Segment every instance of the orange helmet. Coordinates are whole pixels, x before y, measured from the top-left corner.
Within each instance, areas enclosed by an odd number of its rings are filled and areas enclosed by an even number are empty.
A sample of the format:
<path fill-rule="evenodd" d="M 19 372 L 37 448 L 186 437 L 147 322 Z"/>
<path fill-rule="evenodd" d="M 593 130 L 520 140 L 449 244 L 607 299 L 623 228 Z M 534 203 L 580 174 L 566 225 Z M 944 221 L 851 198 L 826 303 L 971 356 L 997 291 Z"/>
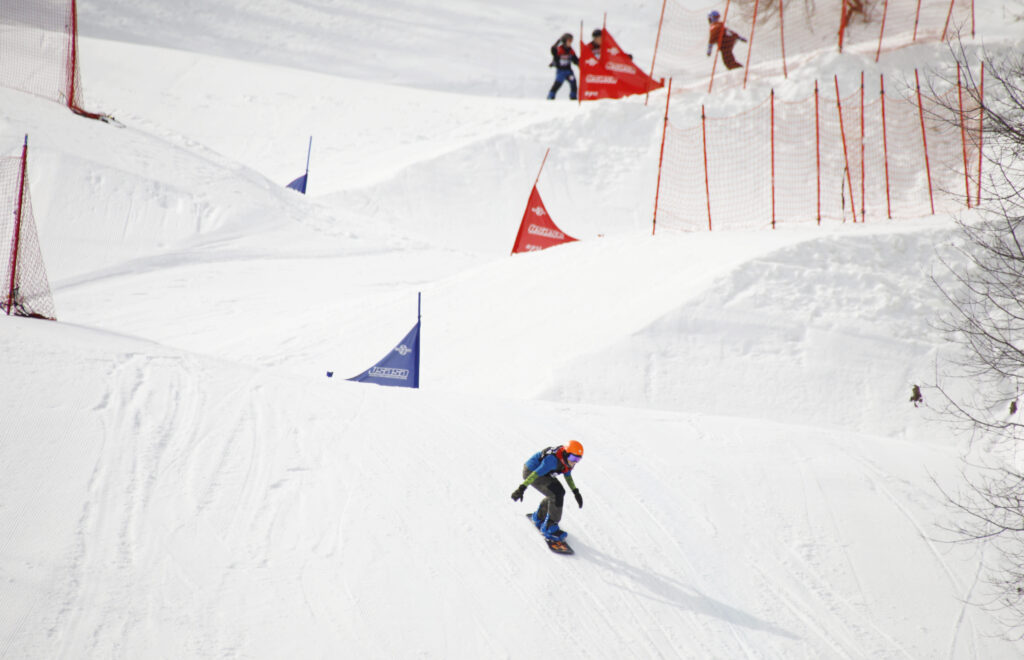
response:
<path fill-rule="evenodd" d="M 568 444 L 564 446 L 566 453 L 574 455 L 580 458 L 584 457 L 583 456 L 584 450 L 582 444 L 576 440 L 571 440 Z"/>

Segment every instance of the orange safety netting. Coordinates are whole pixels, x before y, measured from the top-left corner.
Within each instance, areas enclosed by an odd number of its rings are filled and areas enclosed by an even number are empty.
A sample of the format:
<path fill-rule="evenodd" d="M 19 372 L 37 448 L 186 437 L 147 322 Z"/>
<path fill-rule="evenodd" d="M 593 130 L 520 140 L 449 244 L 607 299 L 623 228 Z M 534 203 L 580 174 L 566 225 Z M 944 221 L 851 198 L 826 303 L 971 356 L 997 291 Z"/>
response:
<path fill-rule="evenodd" d="M 881 53 L 916 43 L 949 38 L 958 32 L 974 35 L 974 0 L 827 0 L 810 3 L 773 0 L 730 0 L 697 11 L 684 8 L 678 0 L 664 0 L 651 72 L 652 77 L 674 78 L 677 84 L 707 84 L 714 70 L 713 86 L 745 84 L 748 75 L 772 76 L 789 72 L 825 54 L 839 52 L 857 52 L 878 58 Z M 724 16 L 726 26 L 749 41 L 735 44 L 733 55 L 743 67 L 727 72 L 714 48 L 710 58 L 705 56 L 709 35 L 708 14 L 713 8 Z"/>
<path fill-rule="evenodd" d="M 95 118 L 100 116 L 83 110 L 83 99 L 77 45 L 77 9 L 75 0 L 34 0 L 22 2 L 0 2 L 0 86 L 16 89 L 38 95 L 64 104 L 77 113 Z"/>
<path fill-rule="evenodd" d="M 957 107 L 956 89 L 939 99 L 919 95 L 912 88 L 906 98 L 884 94 L 884 80 L 867 93 L 863 87 L 837 100 L 838 80 L 801 101 L 783 102 L 771 95 L 763 103 L 741 114 L 714 118 L 701 109 L 702 115 L 666 120 L 655 214 L 655 227 L 689 230 L 773 226 L 782 222 L 863 221 L 926 215 L 970 204 L 978 177 L 978 107 L 963 108 L 964 130 L 943 114 L 941 107 Z"/>
<path fill-rule="evenodd" d="M 26 148 L 21 157 L 0 158 L 0 312 L 15 315 L 55 319 L 55 309 L 43 261 L 33 216 L 27 180 L 25 162 L 28 153 Z"/>

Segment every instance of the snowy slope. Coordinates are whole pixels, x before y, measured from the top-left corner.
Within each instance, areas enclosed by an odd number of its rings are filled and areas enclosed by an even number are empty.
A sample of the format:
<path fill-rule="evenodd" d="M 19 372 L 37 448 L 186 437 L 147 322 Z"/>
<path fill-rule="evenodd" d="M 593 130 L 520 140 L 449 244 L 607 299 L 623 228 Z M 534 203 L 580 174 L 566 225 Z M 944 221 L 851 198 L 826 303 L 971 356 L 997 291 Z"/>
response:
<path fill-rule="evenodd" d="M 584 3 L 562 4 L 557 13 L 536 0 L 505 7 L 469 0 L 432 7 L 410 2 L 285 3 L 266 1 L 168 4 L 146 1 L 79 4 L 87 105 L 122 119 L 123 129 L 81 119 L 42 99 L 0 88 L 0 150 L 13 153 L 28 132 L 33 203 L 60 324 L 0 316 L 0 391 L 6 411 L 0 449 L 0 657 L 433 657 L 596 657 L 1015 658 L 1024 646 L 1001 640 L 991 615 L 964 603 L 982 596 L 977 551 L 934 541 L 947 512 L 935 484 L 956 484 L 962 444 L 907 399 L 910 385 L 933 377 L 937 357 L 949 350 L 930 325 L 940 306 L 927 280 L 955 235 L 949 218 L 849 227 L 794 226 L 771 232 L 649 235 L 662 108 L 639 100 L 583 105 L 545 102 L 547 36 L 601 21 Z M 568 507 L 565 522 L 577 556 L 553 557 L 522 516 L 539 500 L 508 500 L 532 451 L 578 437 L 588 452 L 576 476 L 587 505 Z M 423 390 L 408 391 L 327 380 L 325 370 L 352 376 L 379 358 L 414 324 L 418 291 L 423 291 Z M 581 242 L 535 254 L 507 256 L 533 180 L 547 147 L 553 148 L 538 186 L 555 221 Z M 607 8 L 620 41 L 642 55 L 658 18 L 655 3 L 625 0 Z M 301 171 L 309 134 L 314 146 L 308 197 L 282 188 Z M 896 59 L 894 66 L 938 56 L 935 46 Z M 467 38 L 506 45 L 465 55 Z M 746 101 L 731 92 L 721 110 Z"/>

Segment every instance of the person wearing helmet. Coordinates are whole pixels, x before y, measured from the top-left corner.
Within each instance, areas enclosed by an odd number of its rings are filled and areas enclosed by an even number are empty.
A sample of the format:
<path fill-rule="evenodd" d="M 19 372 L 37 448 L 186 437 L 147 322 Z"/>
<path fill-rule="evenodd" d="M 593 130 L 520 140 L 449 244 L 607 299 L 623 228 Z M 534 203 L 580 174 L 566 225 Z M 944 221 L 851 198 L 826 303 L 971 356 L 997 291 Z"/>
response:
<path fill-rule="evenodd" d="M 562 513 L 565 490 L 556 478 L 560 473 L 564 478 L 575 498 L 579 508 L 583 505 L 582 495 L 574 483 L 571 473 L 583 456 L 583 445 L 579 442 L 573 439 L 568 444 L 547 448 L 531 456 L 524 465 L 523 472 L 524 480 L 512 494 L 513 501 L 522 501 L 526 488 L 531 485 L 545 496 L 532 516 L 533 522 L 548 540 L 563 541 L 568 534 L 559 528 Z"/>
<path fill-rule="evenodd" d="M 747 43 L 747 39 L 725 27 L 719 11 L 713 10 L 708 14 L 709 30 L 709 38 L 707 46 L 706 55 L 710 57 L 713 46 L 717 45 L 721 54 L 723 63 L 729 70 L 743 67 L 736 60 L 733 54 L 733 49 L 737 40 Z"/>
<path fill-rule="evenodd" d="M 591 48 L 594 55 L 597 59 L 600 59 L 601 53 L 602 29 L 594 29 L 592 33 L 592 41 L 587 45 Z"/>
<path fill-rule="evenodd" d="M 572 67 L 573 63 L 579 67 L 579 60 L 572 47 L 573 35 L 566 33 L 551 47 L 552 61 L 549 66 L 556 68 L 556 79 L 547 96 L 548 100 L 553 100 L 563 83 L 568 81 L 570 86 L 570 100 L 577 100 L 577 83 Z"/>
<path fill-rule="evenodd" d="M 592 49 L 595 58 L 600 59 L 601 57 L 603 30 L 599 28 L 592 31 L 592 41 L 587 46 Z M 628 53 L 622 53 L 632 60 L 633 56 Z"/>

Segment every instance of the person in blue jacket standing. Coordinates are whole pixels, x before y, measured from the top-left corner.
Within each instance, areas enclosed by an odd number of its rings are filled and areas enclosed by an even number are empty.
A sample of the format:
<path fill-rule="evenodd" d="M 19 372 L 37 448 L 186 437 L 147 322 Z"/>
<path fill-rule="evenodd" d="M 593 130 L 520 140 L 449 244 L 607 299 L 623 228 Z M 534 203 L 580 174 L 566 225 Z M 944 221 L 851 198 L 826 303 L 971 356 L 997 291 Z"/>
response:
<path fill-rule="evenodd" d="M 570 100 L 577 100 L 577 83 L 572 67 L 573 63 L 579 67 L 579 59 L 572 47 L 573 37 L 571 33 L 565 33 L 551 48 L 552 61 L 550 65 L 556 69 L 556 77 L 547 97 L 550 101 L 555 99 L 557 93 L 564 82 L 568 81 L 570 88 Z"/>
<path fill-rule="evenodd" d="M 526 488 L 531 485 L 542 493 L 545 497 L 532 517 L 534 523 L 549 540 L 562 541 L 568 534 L 559 528 L 562 513 L 565 490 L 556 477 L 561 473 L 574 496 L 579 508 L 583 505 L 582 495 L 574 483 L 571 473 L 583 456 L 583 447 L 580 442 L 573 440 L 563 446 L 549 447 L 531 456 L 524 465 L 523 474 L 524 480 L 512 494 L 513 501 L 522 501 Z"/>

